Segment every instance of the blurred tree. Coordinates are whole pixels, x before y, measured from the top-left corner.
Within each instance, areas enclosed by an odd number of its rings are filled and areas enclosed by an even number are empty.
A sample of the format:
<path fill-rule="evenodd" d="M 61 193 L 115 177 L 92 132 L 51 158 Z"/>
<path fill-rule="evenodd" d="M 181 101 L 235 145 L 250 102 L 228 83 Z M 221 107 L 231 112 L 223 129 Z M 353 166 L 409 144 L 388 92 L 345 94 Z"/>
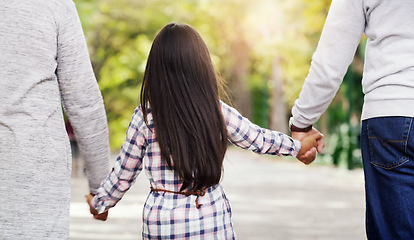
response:
<path fill-rule="evenodd" d="M 144 0 L 140 1 L 126 0 L 103 0 L 99 1 L 87 0 L 77 0 L 76 3 L 88 42 L 91 59 L 106 105 L 112 146 L 117 149 L 123 141 L 125 129 L 128 125 L 133 109 L 137 106 L 140 92 L 140 86 L 145 68 L 147 56 L 156 32 L 167 23 L 175 20 L 182 21 L 189 17 L 188 10 L 189 4 L 196 5 L 197 2 L 192 3 L 182 0 L 177 0 L 172 4 L 165 5 L 165 1 L 155 0 Z M 181 16 L 179 19 L 173 15 Z"/>
<path fill-rule="evenodd" d="M 88 42 L 91 60 L 103 94 L 107 111 L 112 147 L 117 149 L 124 140 L 124 133 L 128 125 L 133 110 L 138 104 L 141 83 L 148 53 L 156 33 L 169 22 L 189 23 L 198 30 L 207 44 L 217 71 L 229 84 L 230 94 L 236 107 L 245 115 L 252 118 L 256 124 L 286 132 L 287 119 L 294 101 L 298 96 L 305 78 L 308 72 L 312 55 L 315 49 L 329 8 L 330 0 L 311 1 L 311 0 L 274 1 L 262 0 L 172 0 L 75 0 Z M 359 86 L 354 79 L 350 94 L 341 89 L 333 103 L 340 102 L 343 109 L 348 113 L 342 100 L 350 96 L 355 100 L 361 96 L 354 93 Z M 343 119 L 340 109 L 336 104 L 334 110 L 328 110 L 330 117 L 325 119 L 326 132 L 329 132 L 328 125 L 335 124 L 336 119 Z M 360 62 L 353 64 L 356 75 L 360 74 Z M 360 103 L 356 102 L 351 109 L 357 109 Z"/>
<path fill-rule="evenodd" d="M 251 101 L 248 87 L 249 65 L 249 47 L 243 36 L 246 29 L 242 28 L 238 15 L 242 9 L 247 9 L 244 3 L 249 0 L 237 1 L 230 1 L 223 4 L 219 1 L 169 0 L 144 0 L 140 1 L 126 0 L 75 0 L 88 42 L 91 60 L 104 98 L 107 111 L 112 147 L 117 149 L 123 141 L 124 133 L 129 123 L 132 111 L 138 104 L 139 93 L 147 56 L 155 34 L 166 24 L 170 22 L 188 23 L 196 28 L 204 38 L 210 50 L 217 69 L 235 88 L 236 101 L 245 114 L 249 114 Z"/>
<path fill-rule="evenodd" d="M 331 0 L 321 0 L 317 1 L 307 0 L 293 0 L 285 3 L 284 8 L 286 12 L 287 23 L 289 26 L 285 33 L 284 40 L 278 47 L 282 59 L 281 66 L 284 73 L 286 100 L 290 109 L 292 107 L 294 102 L 299 95 L 304 81 L 308 73 L 312 57 L 317 45 L 330 6 Z"/>

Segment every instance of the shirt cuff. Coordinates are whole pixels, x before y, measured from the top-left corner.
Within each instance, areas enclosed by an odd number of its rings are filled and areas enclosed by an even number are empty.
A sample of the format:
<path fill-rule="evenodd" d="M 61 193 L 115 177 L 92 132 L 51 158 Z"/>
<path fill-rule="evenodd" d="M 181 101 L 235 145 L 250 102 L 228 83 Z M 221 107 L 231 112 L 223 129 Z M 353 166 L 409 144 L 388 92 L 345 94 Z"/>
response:
<path fill-rule="evenodd" d="M 107 209 L 107 208 L 103 203 L 103 201 L 99 201 L 98 203 L 98 198 L 96 195 L 91 201 L 91 207 L 92 205 L 94 209 L 95 208 L 98 212 L 98 214 L 100 214 L 106 211 Z"/>
<path fill-rule="evenodd" d="M 292 151 L 292 156 L 296 158 L 300 151 L 302 146 L 301 142 L 295 139 L 291 139 L 293 140 L 294 148 L 293 153 Z"/>
<path fill-rule="evenodd" d="M 289 121 L 290 123 L 299 128 L 306 128 L 314 124 L 310 123 L 307 123 L 299 122 L 295 117 L 291 117 Z"/>
<path fill-rule="evenodd" d="M 97 190 L 99 189 L 96 188 L 90 188 L 90 193 L 95 196 L 97 194 Z"/>

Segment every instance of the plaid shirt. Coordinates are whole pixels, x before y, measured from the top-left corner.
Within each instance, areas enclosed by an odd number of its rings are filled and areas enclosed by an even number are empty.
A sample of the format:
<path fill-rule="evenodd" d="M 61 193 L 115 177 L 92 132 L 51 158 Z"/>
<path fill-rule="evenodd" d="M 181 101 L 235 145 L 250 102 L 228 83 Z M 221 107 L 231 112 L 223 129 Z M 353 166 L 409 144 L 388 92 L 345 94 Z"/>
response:
<path fill-rule="evenodd" d="M 192 195 L 188 196 L 172 193 L 151 191 L 144 206 L 143 215 L 143 239 L 235 239 L 231 218 L 231 209 L 221 184 L 206 189 L 205 196 L 200 196 L 198 200 L 202 208 L 196 209 L 196 196 Z M 149 128 L 144 121 L 140 105 L 135 111 L 126 133 L 126 139 L 121 148 L 120 154 L 111 173 L 102 183 L 96 195 L 92 201 L 92 205 L 100 212 L 114 206 L 131 186 L 143 168 L 153 188 L 179 192 L 182 182 L 176 172 L 169 170 L 167 166 L 161 157 L 159 146 L 155 137 L 152 121 L 152 116 L 149 111 L 148 118 Z M 296 157 L 301 147 L 301 143 L 279 132 L 261 128 L 242 116 L 234 109 L 221 102 L 222 111 L 227 127 L 229 141 L 237 146 L 260 154 L 283 155 L 291 155 Z"/>

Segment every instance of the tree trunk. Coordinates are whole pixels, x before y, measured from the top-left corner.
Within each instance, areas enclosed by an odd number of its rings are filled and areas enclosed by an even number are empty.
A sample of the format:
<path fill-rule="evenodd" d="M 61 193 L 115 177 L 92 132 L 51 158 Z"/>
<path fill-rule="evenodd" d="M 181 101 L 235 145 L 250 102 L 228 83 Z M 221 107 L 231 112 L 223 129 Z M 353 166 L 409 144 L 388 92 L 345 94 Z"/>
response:
<path fill-rule="evenodd" d="M 249 74 L 249 48 L 244 39 L 239 39 L 233 43 L 231 47 L 233 55 L 233 61 L 232 66 L 230 71 L 231 89 L 232 94 L 234 98 L 234 102 L 235 106 L 242 115 L 246 117 L 251 119 L 252 115 L 252 110 L 251 95 L 248 78 Z"/>
<path fill-rule="evenodd" d="M 279 131 L 284 133 L 288 133 L 288 124 L 286 104 L 284 98 L 284 94 L 282 78 L 281 70 L 279 60 L 277 57 L 272 63 L 271 78 L 270 77 L 271 85 L 270 89 L 271 93 L 270 116 L 269 127 L 270 129 Z"/>

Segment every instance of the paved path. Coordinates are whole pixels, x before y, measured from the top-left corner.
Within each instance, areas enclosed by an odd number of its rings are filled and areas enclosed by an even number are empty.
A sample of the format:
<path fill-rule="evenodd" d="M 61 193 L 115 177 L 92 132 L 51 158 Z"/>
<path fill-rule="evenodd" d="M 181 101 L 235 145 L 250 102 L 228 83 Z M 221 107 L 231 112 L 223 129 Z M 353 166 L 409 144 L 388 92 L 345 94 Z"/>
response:
<path fill-rule="evenodd" d="M 306 166 L 294 160 L 267 156 L 261 156 L 231 147 L 225 159 L 223 184 L 232 207 L 234 227 L 239 240 L 353 240 L 366 239 L 364 231 L 364 201 L 363 174 L 361 169 L 350 171 L 315 164 Z M 118 240 L 141 239 L 141 215 L 144 202 L 149 191 L 149 185 L 144 173 L 137 178 L 136 183 L 118 204 L 115 208 L 111 209 L 108 220 L 104 222 L 94 220 L 88 213 L 88 208 L 82 196 L 88 191 L 85 177 L 73 175 L 72 180 L 71 226 L 71 240 Z"/>

